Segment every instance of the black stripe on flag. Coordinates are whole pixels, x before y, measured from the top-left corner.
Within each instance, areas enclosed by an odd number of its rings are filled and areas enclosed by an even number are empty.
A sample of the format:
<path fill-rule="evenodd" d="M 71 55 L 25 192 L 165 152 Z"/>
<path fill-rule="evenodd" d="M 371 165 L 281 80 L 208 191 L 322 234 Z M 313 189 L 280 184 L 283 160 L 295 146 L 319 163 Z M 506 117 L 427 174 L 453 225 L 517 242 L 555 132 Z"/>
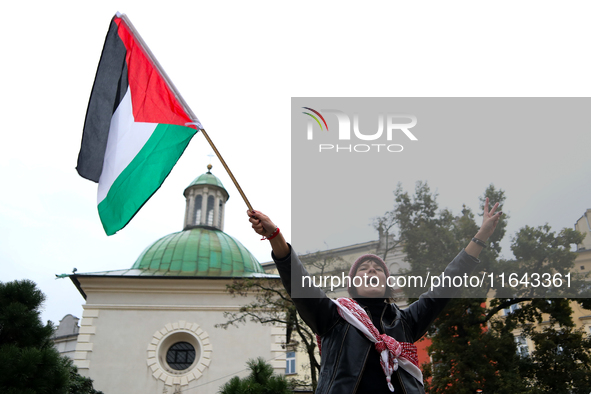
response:
<path fill-rule="evenodd" d="M 102 171 L 111 119 L 113 114 L 126 93 L 128 88 L 128 72 L 125 59 L 126 49 L 118 34 L 118 27 L 115 22 L 111 21 L 97 70 L 88 105 L 84 126 L 82 140 L 76 168 L 80 176 L 98 183 Z"/>

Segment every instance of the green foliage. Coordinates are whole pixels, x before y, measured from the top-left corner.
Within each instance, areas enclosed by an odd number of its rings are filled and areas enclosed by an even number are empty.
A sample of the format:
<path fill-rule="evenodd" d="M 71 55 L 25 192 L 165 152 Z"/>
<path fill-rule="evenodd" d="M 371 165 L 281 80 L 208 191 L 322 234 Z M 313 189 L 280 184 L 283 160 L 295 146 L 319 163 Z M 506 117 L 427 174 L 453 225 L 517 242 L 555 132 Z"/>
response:
<path fill-rule="evenodd" d="M 591 390 L 591 339 L 581 330 L 575 330 L 571 327 L 556 329 L 552 327 L 547 327 L 542 332 L 531 332 L 531 339 L 536 343 L 536 348 L 531 357 L 531 361 L 536 367 L 533 371 L 536 383 L 530 393 L 545 393 L 549 392 L 563 394 L 588 394 Z"/>
<path fill-rule="evenodd" d="M 67 393 L 68 377 L 68 371 L 64 366 L 60 354 L 52 346 L 40 348 L 29 347 L 21 348 L 11 344 L 5 344 L 0 347 L 0 370 L 2 370 L 0 377 L 0 391 L 4 393 Z"/>
<path fill-rule="evenodd" d="M 93 389 L 93 380 L 87 377 L 82 376 L 78 373 L 77 368 L 73 363 L 72 360 L 66 357 L 62 357 L 63 361 L 69 371 L 69 383 L 68 394 L 103 394 L 103 392 Z"/>
<path fill-rule="evenodd" d="M 487 300 L 485 292 L 480 298 L 460 298 L 452 300 L 430 330 L 432 363 L 424 365 L 427 393 L 474 393 L 478 388 L 486 392 L 510 392 L 537 393 L 548 392 L 571 393 L 589 393 L 591 377 L 591 339 L 582 332 L 575 330 L 568 293 L 534 293 L 531 286 L 520 284 L 509 291 L 497 291 L 496 298 Z M 460 215 L 455 215 L 448 209 L 439 210 L 436 193 L 432 193 L 426 183 L 418 182 L 412 197 L 399 185 L 395 192 L 395 207 L 382 218 L 374 219 L 374 223 L 396 223 L 410 269 L 406 274 L 424 275 L 428 272 L 441 272 L 459 251 L 468 244 L 479 228 L 473 213 L 465 205 Z M 505 192 L 490 185 L 480 198 L 480 210 L 484 208 L 485 197 L 489 198 L 491 205 L 498 201 L 504 213 L 492 237 L 488 240 L 489 246 L 481 252 L 479 270 L 486 272 L 517 272 L 520 279 L 525 272 L 547 272 L 567 274 L 571 272 L 576 254 L 570 251 L 570 245 L 580 243 L 583 236 L 570 228 L 556 233 L 547 225 L 534 228 L 525 226 L 513 236 L 511 248 L 516 260 L 500 260 L 499 256 L 508 218 L 503 208 L 505 201 Z M 536 350 L 526 358 L 518 355 L 514 332 L 531 340 Z M 580 277 L 573 277 L 574 289 L 586 291 L 586 285 Z M 506 317 L 499 317 L 497 313 L 516 304 L 520 307 Z M 589 299 L 584 292 L 577 301 L 585 308 L 591 307 Z M 533 324 L 549 319 L 550 325 L 542 331 Z M 417 292 L 410 294 L 411 299 L 418 296 Z M 554 298 L 539 298 L 542 294 Z"/>
<path fill-rule="evenodd" d="M 254 295 L 254 301 L 241 307 L 238 312 L 225 312 L 224 317 L 228 319 L 225 323 L 215 325 L 225 329 L 231 326 L 237 326 L 249 321 L 265 325 L 275 325 L 280 324 L 285 326 L 287 331 L 285 344 L 303 349 L 309 357 L 310 383 L 299 382 L 298 387 L 311 386 L 314 392 L 317 385 L 317 378 L 320 366 L 315 354 L 316 344 L 316 336 L 299 316 L 293 302 L 278 279 L 255 279 L 241 278 L 235 280 L 232 284 L 227 286 L 227 291 L 234 296 L 241 296 Z"/>
<path fill-rule="evenodd" d="M 281 375 L 274 375 L 272 366 L 266 362 L 262 357 L 255 360 L 252 359 L 247 362 L 248 367 L 251 371 L 248 377 L 241 379 L 236 376 L 234 377 L 220 388 L 219 394 L 291 394 L 287 380 Z"/>
<path fill-rule="evenodd" d="M 459 241 L 454 238 L 452 228 L 454 224 L 451 212 L 444 210 L 437 216 L 438 206 L 436 200 L 437 194 L 432 194 L 426 183 L 418 182 L 415 189 L 415 195 L 411 198 L 399 185 L 395 193 L 397 206 L 394 211 L 398 221 L 400 230 L 400 238 L 404 243 L 404 251 L 411 266 L 412 274 L 420 274 L 427 271 L 437 272 L 443 270 L 447 264 L 456 255 L 459 248 Z M 418 261 L 422 264 L 411 264 Z"/>
<path fill-rule="evenodd" d="M 487 392 L 499 393 L 504 392 L 522 393 L 525 387 L 524 383 L 521 379 L 518 372 L 521 361 L 517 354 L 513 335 L 510 331 L 489 329 L 480 323 L 482 316 L 486 312 L 485 303 L 486 299 L 453 299 L 438 320 L 429 350 L 432 354 L 433 364 L 429 366 L 426 378 L 432 377 L 431 381 L 426 383 L 426 390 L 430 393 L 474 393 L 478 389 L 483 389 Z"/>
<path fill-rule="evenodd" d="M 47 347 L 50 343 L 50 338 L 53 333 L 54 329 L 53 325 L 49 322 L 45 325 L 42 324 L 40 318 L 40 309 L 45 299 L 43 293 L 37 288 L 34 282 L 26 280 L 0 283 L 0 346 L 7 344 L 13 345 L 19 348 L 26 348 L 30 347 L 39 348 Z"/>
<path fill-rule="evenodd" d="M 70 360 L 61 356 L 53 346 L 51 338 L 54 328 L 51 321 L 44 325 L 40 319 L 40 309 L 45 299 L 44 294 L 37 288 L 35 283 L 29 280 L 22 280 L 4 283 L 0 283 L 0 372 L 0 392 L 7 394 L 103 394 L 92 389 L 92 380 L 80 376 Z"/>

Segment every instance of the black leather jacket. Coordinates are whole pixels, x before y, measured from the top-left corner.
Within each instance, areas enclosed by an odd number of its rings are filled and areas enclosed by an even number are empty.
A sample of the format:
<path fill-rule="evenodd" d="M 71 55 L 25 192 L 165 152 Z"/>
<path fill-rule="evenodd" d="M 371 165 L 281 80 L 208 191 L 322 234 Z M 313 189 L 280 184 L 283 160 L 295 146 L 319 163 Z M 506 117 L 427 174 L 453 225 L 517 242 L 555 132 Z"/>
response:
<path fill-rule="evenodd" d="M 359 331 L 341 318 L 334 303 L 328 299 L 321 289 L 314 288 L 315 298 L 292 298 L 301 317 L 321 339 L 322 350 L 321 367 L 316 394 L 351 394 L 356 393 L 372 343 Z M 448 289 L 435 289 L 421 295 L 419 299 L 405 309 L 399 309 L 396 304 L 389 304 L 384 310 L 381 318 L 382 328 L 384 332 L 398 341 L 414 343 L 423 336 L 433 321 L 443 309 L 450 298 L 440 298 Z M 290 295 L 292 294 L 292 277 L 302 283 L 298 277 L 309 275 L 292 248 L 291 254 L 283 259 L 278 259 L 272 255 L 284 286 Z M 479 261 L 462 250 L 445 269 L 445 276 L 459 276 L 471 272 Z M 424 393 L 423 385 L 400 367 L 391 378 L 399 380 L 404 393 Z"/>

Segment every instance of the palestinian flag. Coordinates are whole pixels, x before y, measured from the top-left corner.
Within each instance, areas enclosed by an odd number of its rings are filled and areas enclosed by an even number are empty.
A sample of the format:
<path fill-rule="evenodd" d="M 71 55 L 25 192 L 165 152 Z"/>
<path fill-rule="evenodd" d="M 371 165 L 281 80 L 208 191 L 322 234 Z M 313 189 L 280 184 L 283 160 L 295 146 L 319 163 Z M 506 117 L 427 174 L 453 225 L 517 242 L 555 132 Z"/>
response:
<path fill-rule="evenodd" d="M 112 235 L 125 226 L 161 185 L 186 148 L 190 140 L 202 127 L 180 96 L 149 50 L 126 17 L 118 14 L 112 19 L 98 67 L 87 110 L 77 168 L 78 173 L 83 177 L 98 183 L 98 211 L 106 234 Z"/>

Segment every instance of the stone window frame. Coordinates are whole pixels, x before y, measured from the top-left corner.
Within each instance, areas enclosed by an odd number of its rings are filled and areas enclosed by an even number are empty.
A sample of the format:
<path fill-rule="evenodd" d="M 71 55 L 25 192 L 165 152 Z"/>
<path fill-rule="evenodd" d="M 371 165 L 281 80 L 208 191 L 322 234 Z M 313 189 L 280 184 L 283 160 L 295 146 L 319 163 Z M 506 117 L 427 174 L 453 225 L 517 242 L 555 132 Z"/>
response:
<path fill-rule="evenodd" d="M 201 328 L 198 323 L 188 323 L 184 321 L 178 321 L 178 322 L 166 324 L 163 328 L 155 332 L 147 349 L 147 366 L 151 369 L 153 377 L 157 380 L 161 380 L 168 386 L 176 385 L 187 386 L 192 380 L 197 380 L 201 377 L 204 370 L 210 366 L 213 348 L 210 342 L 208 333 Z M 167 349 L 159 349 L 159 346 L 175 336 L 179 336 L 179 341 L 188 336 L 192 337 L 199 346 L 199 356 L 189 369 L 181 371 L 175 371 L 162 364 L 159 354 L 163 352 L 166 354 Z M 172 340 L 173 344 L 178 341 Z"/>
<path fill-rule="evenodd" d="M 290 351 L 289 348 L 286 352 L 286 364 L 285 375 L 292 375 L 297 373 L 296 360 L 296 353 L 295 349 L 291 349 Z M 294 355 L 290 357 L 290 354 Z"/>

